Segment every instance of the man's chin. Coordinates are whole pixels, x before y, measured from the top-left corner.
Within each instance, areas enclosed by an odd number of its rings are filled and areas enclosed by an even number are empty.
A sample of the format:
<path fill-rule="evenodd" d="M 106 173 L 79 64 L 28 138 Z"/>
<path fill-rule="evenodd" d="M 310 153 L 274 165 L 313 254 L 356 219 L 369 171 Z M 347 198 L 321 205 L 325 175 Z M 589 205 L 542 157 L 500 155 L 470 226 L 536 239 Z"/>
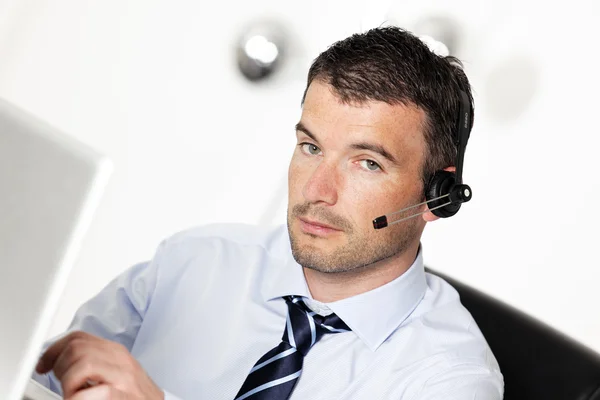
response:
<path fill-rule="evenodd" d="M 340 272 L 340 262 L 343 260 L 338 260 L 339 257 L 336 257 L 336 253 L 337 245 L 334 249 L 331 243 L 325 243 L 321 240 L 314 240 L 305 237 L 298 240 L 292 240 L 292 253 L 293 257 L 297 263 L 306 268 L 320 272 L 327 273 L 331 273 Z"/>
<path fill-rule="evenodd" d="M 322 255 L 333 254 L 338 249 L 343 248 L 346 243 L 345 237 L 341 236 L 324 237 L 304 232 L 300 230 L 291 230 L 290 237 L 294 245 L 301 251 L 312 252 L 316 252 Z"/>
<path fill-rule="evenodd" d="M 345 260 L 340 260 L 333 257 L 328 257 L 318 252 L 310 250 L 301 250 L 293 253 L 294 258 L 298 264 L 304 268 L 326 274 L 334 274 L 345 273 L 353 270 L 357 268 L 352 264 L 348 264 Z"/>
<path fill-rule="evenodd" d="M 302 234 L 298 236 L 292 235 L 291 246 L 292 253 L 294 258 L 299 264 L 303 265 L 307 263 L 312 263 L 316 260 L 322 259 L 326 257 L 327 251 L 322 247 L 322 243 L 316 243 L 309 237 L 305 237 L 307 236 Z"/>

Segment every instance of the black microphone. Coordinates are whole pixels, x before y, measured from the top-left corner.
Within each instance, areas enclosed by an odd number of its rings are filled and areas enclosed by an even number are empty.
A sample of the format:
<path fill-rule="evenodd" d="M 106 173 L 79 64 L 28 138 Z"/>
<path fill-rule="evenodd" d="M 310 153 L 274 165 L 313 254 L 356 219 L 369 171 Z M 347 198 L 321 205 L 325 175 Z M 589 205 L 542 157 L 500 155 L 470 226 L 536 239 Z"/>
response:
<path fill-rule="evenodd" d="M 448 193 L 438 197 L 413 205 L 392 213 L 375 218 L 373 222 L 374 229 L 381 229 L 394 224 L 416 217 L 425 213 L 431 211 L 453 204 L 460 204 L 471 200 L 472 194 L 471 188 L 465 184 L 454 184 Z M 407 211 L 438 200 L 445 199 L 445 197 L 447 201 L 430 209 L 396 220 L 392 222 L 388 222 L 388 217 Z"/>

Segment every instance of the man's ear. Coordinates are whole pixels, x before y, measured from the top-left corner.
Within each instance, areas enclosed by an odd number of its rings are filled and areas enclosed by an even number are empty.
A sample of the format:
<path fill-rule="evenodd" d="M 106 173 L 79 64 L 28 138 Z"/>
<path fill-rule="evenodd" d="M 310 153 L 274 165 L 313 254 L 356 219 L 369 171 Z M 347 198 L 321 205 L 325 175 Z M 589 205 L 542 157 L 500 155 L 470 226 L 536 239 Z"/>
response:
<path fill-rule="evenodd" d="M 428 211 L 426 212 L 422 215 L 423 219 L 427 222 L 432 222 L 440 218 L 432 213 L 429 209 L 427 203 L 425 206 Z M 454 172 L 456 171 L 456 168 L 453 166 L 445 168 L 444 169 L 445 171 Z"/>

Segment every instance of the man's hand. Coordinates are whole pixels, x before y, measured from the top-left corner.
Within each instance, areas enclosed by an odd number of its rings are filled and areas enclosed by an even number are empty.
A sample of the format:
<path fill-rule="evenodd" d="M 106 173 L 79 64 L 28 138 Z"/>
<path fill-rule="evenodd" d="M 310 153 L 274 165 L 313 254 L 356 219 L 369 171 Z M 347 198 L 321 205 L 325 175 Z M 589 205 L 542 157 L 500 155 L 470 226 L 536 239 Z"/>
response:
<path fill-rule="evenodd" d="M 164 400 L 164 393 L 154 383 L 125 347 L 120 344 L 102 339 L 83 332 L 73 332 L 55 343 L 44 353 L 35 370 L 41 374 L 46 373 L 52 370 L 57 378 L 61 382 L 64 399 L 75 400 L 118 399 Z"/>

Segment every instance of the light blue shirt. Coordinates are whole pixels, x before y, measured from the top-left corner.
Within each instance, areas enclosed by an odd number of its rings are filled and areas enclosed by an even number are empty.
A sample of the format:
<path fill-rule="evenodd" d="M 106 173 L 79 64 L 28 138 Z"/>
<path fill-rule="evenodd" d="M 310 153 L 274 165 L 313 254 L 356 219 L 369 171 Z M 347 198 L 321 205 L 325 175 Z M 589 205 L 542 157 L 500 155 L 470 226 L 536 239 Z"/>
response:
<path fill-rule="evenodd" d="M 159 387 L 164 390 L 166 399 L 203 400 L 232 400 L 257 360 L 280 343 L 288 311 L 283 295 L 303 295 L 313 311 L 325 315 L 333 311 L 351 328 L 350 332 L 326 335 L 316 343 L 305 358 L 302 374 L 291 396 L 291 400 L 384 400 L 388 399 L 403 400 L 501 400 L 503 396 L 503 379 L 496 360 L 471 315 L 461 304 L 457 292 L 441 278 L 425 273 L 421 249 L 409 270 L 388 284 L 356 296 L 325 304 L 312 300 L 301 266 L 292 257 L 287 227 L 265 228 L 234 224 L 205 226 L 177 234 L 162 242 L 151 262 L 135 265 L 110 283 L 107 287 L 78 310 L 68 331 L 81 330 L 125 345 Z M 34 375 L 35 379 L 60 394 L 60 385 L 52 375 Z"/>

